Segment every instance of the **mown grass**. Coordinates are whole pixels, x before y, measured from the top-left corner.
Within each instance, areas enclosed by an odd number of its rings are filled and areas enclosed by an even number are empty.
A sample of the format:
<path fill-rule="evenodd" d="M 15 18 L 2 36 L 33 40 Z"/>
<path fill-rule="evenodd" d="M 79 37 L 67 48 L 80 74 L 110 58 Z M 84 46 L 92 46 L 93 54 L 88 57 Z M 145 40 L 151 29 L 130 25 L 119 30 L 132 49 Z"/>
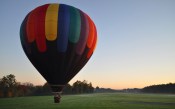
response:
<path fill-rule="evenodd" d="M 175 109 L 175 95 L 161 94 L 140 94 L 122 93 L 103 93 L 99 94 L 92 94 L 72 95 L 66 95 L 62 96 L 61 104 L 57 104 L 53 103 L 53 97 L 51 96 L 41 96 L 27 97 L 7 98 L 1 98 L 0 101 L 0 109 Z"/>

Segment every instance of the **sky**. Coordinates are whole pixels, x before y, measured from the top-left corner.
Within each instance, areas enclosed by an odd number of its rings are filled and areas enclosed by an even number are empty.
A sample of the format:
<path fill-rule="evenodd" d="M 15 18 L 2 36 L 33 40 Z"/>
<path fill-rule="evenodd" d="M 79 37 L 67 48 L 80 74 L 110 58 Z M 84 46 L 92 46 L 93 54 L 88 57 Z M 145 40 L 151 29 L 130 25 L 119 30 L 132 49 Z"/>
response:
<path fill-rule="evenodd" d="M 19 32 L 20 26 L 25 16 L 33 9 L 41 5 L 49 3 L 61 3 L 71 5 L 80 9 L 89 15 L 94 22 L 96 26 L 98 34 L 98 41 L 96 49 L 90 60 L 86 65 L 70 82 L 70 84 L 78 80 L 91 82 L 94 87 L 98 86 L 100 87 L 117 89 L 132 88 L 142 88 L 149 85 L 171 83 L 169 82 L 175 83 L 175 0 L 91 0 L 32 0 L 1 0 L 0 3 L 0 70 L 0 78 L 6 75 L 13 74 L 16 76 L 17 81 L 22 83 L 26 82 L 30 82 L 36 85 L 41 85 L 46 82 L 43 78 L 33 66 L 25 55 L 21 46 Z"/>

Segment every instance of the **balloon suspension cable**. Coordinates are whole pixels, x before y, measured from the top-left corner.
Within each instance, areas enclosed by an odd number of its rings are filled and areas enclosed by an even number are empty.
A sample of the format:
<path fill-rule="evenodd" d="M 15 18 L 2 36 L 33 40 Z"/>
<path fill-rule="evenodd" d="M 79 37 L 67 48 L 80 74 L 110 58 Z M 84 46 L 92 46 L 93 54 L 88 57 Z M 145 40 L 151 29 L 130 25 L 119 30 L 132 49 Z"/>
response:
<path fill-rule="evenodd" d="M 54 96 L 54 103 L 60 103 L 61 96 L 61 92 L 53 92 Z"/>

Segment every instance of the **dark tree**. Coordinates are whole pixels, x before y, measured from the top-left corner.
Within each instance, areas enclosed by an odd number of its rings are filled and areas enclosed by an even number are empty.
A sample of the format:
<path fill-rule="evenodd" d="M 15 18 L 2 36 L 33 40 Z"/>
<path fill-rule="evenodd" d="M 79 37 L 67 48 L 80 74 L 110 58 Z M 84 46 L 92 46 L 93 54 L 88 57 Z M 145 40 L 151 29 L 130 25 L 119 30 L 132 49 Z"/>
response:
<path fill-rule="evenodd" d="M 1 95 L 0 93 L 1 97 L 11 97 L 15 96 L 15 94 L 17 90 L 16 85 L 17 87 L 17 83 L 14 75 L 13 74 L 9 74 L 11 75 L 3 76 L 4 77 L 0 79 L 0 87 L 1 93 L 0 91 Z"/>
<path fill-rule="evenodd" d="M 31 83 L 28 82 L 24 83 L 17 82 L 14 75 L 13 74 L 9 74 L 11 75 L 4 76 L 1 78 L 0 79 L 0 97 L 6 97 L 23 96 L 31 96 L 36 95 L 34 96 L 43 95 L 52 95 L 52 92 L 48 83 L 46 83 L 42 86 L 43 85 L 35 86 Z M 94 89 L 91 82 L 89 84 L 86 80 L 82 81 L 78 81 L 78 79 L 72 86 L 69 84 L 66 85 L 63 90 L 63 94 L 76 94 L 89 93 L 93 93 L 94 91 Z"/>
<path fill-rule="evenodd" d="M 148 86 L 143 88 L 141 91 L 147 93 L 171 93 L 175 94 L 175 83 L 168 83 L 170 84 L 166 84 L 154 85 Z"/>
<path fill-rule="evenodd" d="M 77 82 L 73 83 L 72 88 L 72 92 L 75 94 L 88 93 L 93 93 L 94 91 L 94 87 L 93 89 L 92 83 L 88 83 L 85 79 L 83 82 L 79 81 L 75 81 Z"/>

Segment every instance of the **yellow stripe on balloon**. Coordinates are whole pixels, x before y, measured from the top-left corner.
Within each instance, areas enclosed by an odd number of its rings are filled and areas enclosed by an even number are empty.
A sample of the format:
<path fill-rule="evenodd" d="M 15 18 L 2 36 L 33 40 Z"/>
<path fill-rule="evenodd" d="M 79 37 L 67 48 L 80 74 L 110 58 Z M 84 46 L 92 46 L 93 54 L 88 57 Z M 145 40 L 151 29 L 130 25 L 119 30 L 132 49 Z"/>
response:
<path fill-rule="evenodd" d="M 46 39 L 50 41 L 52 41 L 56 39 L 57 37 L 57 32 L 58 18 L 58 13 L 59 5 L 57 4 L 50 4 L 48 7 L 47 11 L 46 11 L 45 26 L 45 31 Z"/>

